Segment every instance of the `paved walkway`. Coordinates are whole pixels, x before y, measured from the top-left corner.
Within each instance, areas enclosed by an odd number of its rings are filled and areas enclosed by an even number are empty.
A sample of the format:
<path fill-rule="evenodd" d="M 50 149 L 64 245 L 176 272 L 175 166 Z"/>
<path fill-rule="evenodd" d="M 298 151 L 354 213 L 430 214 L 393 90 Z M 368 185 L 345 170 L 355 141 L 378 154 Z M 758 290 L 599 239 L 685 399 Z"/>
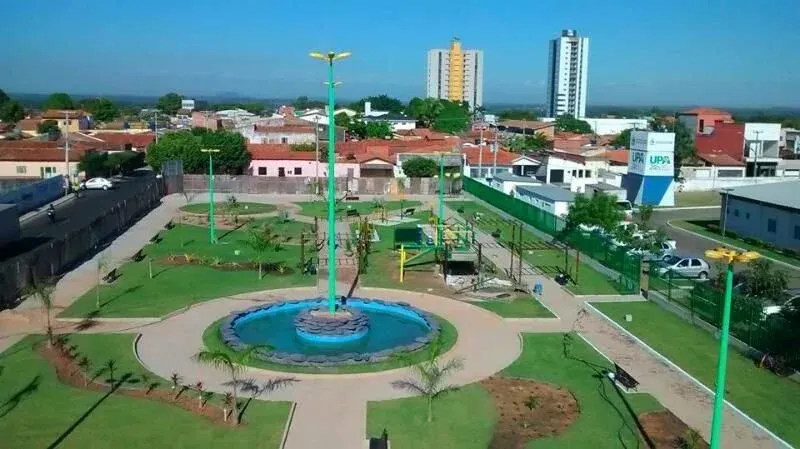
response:
<path fill-rule="evenodd" d="M 683 421 L 703 435 L 707 441 L 710 437 L 710 420 L 713 403 L 713 397 L 685 376 L 655 358 L 644 348 L 613 327 L 604 319 L 583 311 L 584 298 L 577 299 L 551 279 L 544 276 L 523 276 L 523 280 L 531 288 L 536 281 L 543 283 L 544 293 L 540 301 L 558 316 L 568 330 L 572 326 L 603 354 L 621 366 L 640 382 L 639 390 L 651 394 Z M 753 427 L 727 406 L 724 421 L 722 447 L 735 449 L 776 448 L 776 444 L 768 435 Z M 499 248 L 495 245 L 484 245 L 483 253 L 501 267 L 509 267 L 510 253 L 504 248 Z M 476 228 L 476 240 L 482 243 L 494 243 L 494 238 Z M 534 332 L 541 326 L 531 321 L 518 326 L 521 331 Z M 458 216 L 453 210 L 446 209 L 446 217 Z M 612 297 L 605 300 L 617 300 Z"/>

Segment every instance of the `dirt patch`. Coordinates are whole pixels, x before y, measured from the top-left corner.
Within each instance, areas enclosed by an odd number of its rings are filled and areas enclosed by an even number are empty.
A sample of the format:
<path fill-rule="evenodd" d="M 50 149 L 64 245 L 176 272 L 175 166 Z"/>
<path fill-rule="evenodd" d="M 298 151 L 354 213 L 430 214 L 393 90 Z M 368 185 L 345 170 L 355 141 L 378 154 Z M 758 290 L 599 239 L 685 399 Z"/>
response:
<path fill-rule="evenodd" d="M 710 446 L 694 431 L 670 411 L 666 410 L 650 412 L 639 415 L 639 420 L 651 448 L 658 449 L 673 449 L 677 448 L 698 449 L 705 449 Z"/>
<path fill-rule="evenodd" d="M 171 266 L 194 265 L 206 266 L 212 268 L 224 271 L 258 271 L 258 264 L 251 262 L 231 262 L 213 258 L 204 258 L 188 254 L 183 254 L 179 255 L 172 255 L 156 260 L 159 264 Z M 295 273 L 296 269 L 284 264 L 268 263 L 263 263 L 261 269 L 263 275 L 270 275 L 287 276 Z"/>
<path fill-rule="evenodd" d="M 238 217 L 238 219 L 234 220 L 230 217 L 223 215 L 215 215 L 215 227 L 218 229 L 223 229 L 228 230 L 233 229 L 237 229 L 256 220 L 255 216 Z M 185 212 L 183 212 L 179 215 L 178 220 L 179 224 L 194 225 L 194 226 L 207 227 L 209 226 L 209 222 L 207 214 L 196 214 Z"/>
<path fill-rule="evenodd" d="M 516 449 L 525 447 L 528 442 L 538 438 L 549 437 L 560 434 L 576 421 L 580 413 L 578 402 L 567 389 L 553 385 L 534 382 L 529 380 L 497 377 L 490 377 L 480 383 L 492 394 L 498 414 L 498 419 L 489 449 Z"/>
<path fill-rule="evenodd" d="M 222 408 L 217 404 L 209 403 L 208 398 L 199 399 L 201 393 L 186 386 L 177 387 L 181 390 L 172 390 L 170 385 L 160 379 L 156 379 L 149 385 L 138 388 L 133 388 L 125 383 L 130 381 L 141 382 L 140 378 L 122 379 L 124 373 L 114 373 L 118 379 L 113 382 L 107 381 L 107 374 L 103 371 L 98 377 L 83 372 L 73 356 L 67 354 L 68 350 L 59 346 L 48 347 L 46 343 L 41 343 L 36 348 L 38 353 L 53 366 L 60 382 L 75 388 L 101 392 L 155 401 L 175 406 L 202 417 L 221 426 L 234 427 L 232 412 L 228 409 L 228 421 L 224 420 Z"/>

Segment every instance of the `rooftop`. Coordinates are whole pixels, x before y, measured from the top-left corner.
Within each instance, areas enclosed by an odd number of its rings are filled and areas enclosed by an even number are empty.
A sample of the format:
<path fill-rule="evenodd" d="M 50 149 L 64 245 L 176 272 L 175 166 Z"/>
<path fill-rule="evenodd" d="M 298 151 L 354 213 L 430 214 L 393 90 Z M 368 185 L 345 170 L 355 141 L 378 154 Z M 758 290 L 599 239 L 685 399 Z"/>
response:
<path fill-rule="evenodd" d="M 800 181 L 783 182 L 737 187 L 727 192 L 729 196 L 736 197 L 787 208 L 794 209 L 800 209 L 800 195 L 796 194 L 795 189 L 800 189 Z"/>
<path fill-rule="evenodd" d="M 684 111 L 679 114 L 684 114 L 707 115 L 726 115 L 730 116 L 731 114 L 729 112 L 713 108 L 705 107 L 698 107 L 685 111 Z"/>
<path fill-rule="evenodd" d="M 544 184 L 546 185 L 534 186 L 525 186 L 517 187 L 516 190 L 521 194 L 529 196 L 533 196 L 554 201 L 573 202 L 575 198 L 575 193 L 563 188 Z"/>
<path fill-rule="evenodd" d="M 699 153 L 695 155 L 699 159 L 713 166 L 741 167 L 745 166 L 744 163 L 726 154 L 722 153 Z"/>
<path fill-rule="evenodd" d="M 524 182 L 528 182 L 535 183 L 539 184 L 540 182 L 536 179 L 532 177 L 522 176 L 515 175 L 507 172 L 499 172 L 494 175 L 493 178 L 502 181 Z"/>

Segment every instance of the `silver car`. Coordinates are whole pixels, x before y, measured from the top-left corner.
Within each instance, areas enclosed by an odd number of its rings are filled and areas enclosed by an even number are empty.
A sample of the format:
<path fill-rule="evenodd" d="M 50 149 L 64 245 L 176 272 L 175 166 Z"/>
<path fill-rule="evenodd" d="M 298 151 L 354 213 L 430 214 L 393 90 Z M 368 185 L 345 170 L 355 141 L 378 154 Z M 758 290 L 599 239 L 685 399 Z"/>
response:
<path fill-rule="evenodd" d="M 659 264 L 658 273 L 664 275 L 670 272 L 685 277 L 695 277 L 703 280 L 708 279 L 710 271 L 710 265 L 703 259 L 692 257 L 669 256 L 663 259 Z"/>

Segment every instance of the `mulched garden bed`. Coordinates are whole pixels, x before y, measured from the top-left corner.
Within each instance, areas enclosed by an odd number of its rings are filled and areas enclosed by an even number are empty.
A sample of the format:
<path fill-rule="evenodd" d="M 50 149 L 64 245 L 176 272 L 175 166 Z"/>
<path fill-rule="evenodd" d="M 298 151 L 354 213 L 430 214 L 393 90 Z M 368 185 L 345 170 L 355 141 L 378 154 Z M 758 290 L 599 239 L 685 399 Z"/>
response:
<path fill-rule="evenodd" d="M 638 416 L 641 425 L 653 449 L 666 449 L 685 448 L 702 449 L 710 447 L 703 439 L 695 440 L 695 444 L 691 444 L 693 430 L 671 412 L 667 410 L 661 411 L 644 413 Z M 699 438 L 699 434 L 695 437 Z"/>
<path fill-rule="evenodd" d="M 157 260 L 158 264 L 169 266 L 198 265 L 225 271 L 258 271 L 258 264 L 251 262 L 236 262 L 224 261 L 212 258 L 206 258 L 194 257 L 191 255 L 182 254 L 178 255 L 171 255 Z M 262 266 L 262 271 L 264 275 L 272 275 L 287 276 L 295 273 L 296 269 L 284 264 L 282 269 L 275 264 L 265 263 Z"/>
<path fill-rule="evenodd" d="M 36 348 L 38 353 L 53 366 L 59 380 L 64 384 L 76 388 L 101 392 L 155 401 L 178 407 L 197 415 L 201 416 L 218 425 L 234 428 L 232 412 L 228 411 L 228 422 L 224 421 L 222 409 L 215 404 L 204 403 L 201 408 L 198 393 L 184 386 L 175 398 L 177 392 L 170 389 L 159 389 L 151 385 L 146 389 L 132 388 L 124 385 L 124 381 L 114 389 L 112 384 L 94 379 L 82 371 L 73 357 L 69 356 L 57 346 L 48 347 L 46 343 L 41 343 Z M 99 376 L 104 376 L 106 372 L 102 372 Z M 167 388 L 162 383 L 161 388 Z"/>
<path fill-rule="evenodd" d="M 576 421 L 580 413 L 579 404 L 569 390 L 553 385 L 534 382 L 529 380 L 499 377 L 491 377 L 481 382 L 493 397 L 498 414 L 498 420 L 493 433 L 490 449 L 516 449 L 525 447 L 528 442 L 538 438 L 549 437 L 563 433 L 572 424 Z"/>

